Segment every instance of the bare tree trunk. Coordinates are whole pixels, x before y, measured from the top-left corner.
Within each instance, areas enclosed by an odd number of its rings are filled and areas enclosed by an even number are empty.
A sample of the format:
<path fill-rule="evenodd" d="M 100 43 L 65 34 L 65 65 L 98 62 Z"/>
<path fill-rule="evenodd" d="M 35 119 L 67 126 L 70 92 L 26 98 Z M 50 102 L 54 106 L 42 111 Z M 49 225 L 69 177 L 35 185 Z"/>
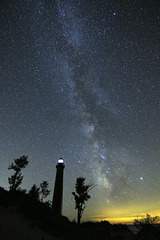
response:
<path fill-rule="evenodd" d="M 80 225 L 81 215 L 81 209 L 78 208 L 77 217 L 77 224 Z"/>

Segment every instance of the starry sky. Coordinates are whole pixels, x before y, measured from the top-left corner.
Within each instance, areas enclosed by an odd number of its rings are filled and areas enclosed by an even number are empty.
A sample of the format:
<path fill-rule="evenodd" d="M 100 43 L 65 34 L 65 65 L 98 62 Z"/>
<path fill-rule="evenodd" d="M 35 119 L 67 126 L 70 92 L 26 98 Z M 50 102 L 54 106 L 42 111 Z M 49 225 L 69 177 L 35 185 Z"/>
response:
<path fill-rule="evenodd" d="M 8 190 L 8 178 L 11 174 L 7 168 L 14 159 L 24 155 L 28 155 L 29 165 L 23 171 L 24 177 L 22 187 L 28 190 L 34 183 L 38 185 L 44 180 L 49 182 L 51 193 L 48 200 L 52 200 L 57 161 L 61 156 L 64 160 L 64 191 L 63 214 L 71 220 L 77 218 L 72 195 L 77 177 L 86 177 L 86 183 L 92 182 L 95 186 L 90 192 L 91 197 L 84 212 L 83 220 L 108 220 L 112 222 L 130 222 L 137 216 L 143 216 L 147 213 L 154 215 L 160 214 L 160 80 L 159 55 L 160 51 L 159 0 L 89 0 L 0 0 L 0 22 L 1 36 L 0 47 L 1 51 L 0 60 L 0 185 Z"/>

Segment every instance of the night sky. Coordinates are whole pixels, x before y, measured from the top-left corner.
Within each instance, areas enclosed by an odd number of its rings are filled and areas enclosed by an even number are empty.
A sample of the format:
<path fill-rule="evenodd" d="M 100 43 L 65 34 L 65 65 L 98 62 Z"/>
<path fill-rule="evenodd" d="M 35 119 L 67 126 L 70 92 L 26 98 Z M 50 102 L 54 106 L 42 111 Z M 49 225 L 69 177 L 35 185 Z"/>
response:
<path fill-rule="evenodd" d="M 24 177 L 22 187 L 28 190 L 34 183 L 38 185 L 44 180 L 48 181 L 52 191 L 48 199 L 52 200 L 57 161 L 61 156 L 64 160 L 64 195 L 63 214 L 71 220 L 77 217 L 72 195 L 77 177 L 86 177 L 86 183 L 92 182 L 96 186 L 91 191 L 91 197 L 84 212 L 83 220 L 99 220 L 106 219 L 112 222 L 129 222 L 137 216 L 143 216 L 148 213 L 154 216 L 160 214 L 160 77 L 159 57 L 160 49 L 159 0 L 54 0 L 0 0 L 0 26 L 1 32 L 0 53 L 0 186 L 8 189 L 8 178 L 12 173 L 8 169 L 9 164 L 15 159 L 23 155 L 28 155 L 29 165 L 23 171 Z"/>

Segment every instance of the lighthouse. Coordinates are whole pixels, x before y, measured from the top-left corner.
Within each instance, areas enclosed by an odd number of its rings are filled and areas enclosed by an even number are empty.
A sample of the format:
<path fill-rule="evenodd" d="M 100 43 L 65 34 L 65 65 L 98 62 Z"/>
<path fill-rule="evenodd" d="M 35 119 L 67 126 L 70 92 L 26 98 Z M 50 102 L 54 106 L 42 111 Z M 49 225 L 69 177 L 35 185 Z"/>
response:
<path fill-rule="evenodd" d="M 63 176 L 64 166 L 65 168 L 63 161 L 63 160 L 61 157 L 58 161 L 58 164 L 56 166 L 57 172 L 56 170 L 56 175 L 54 191 L 53 195 L 52 208 L 53 212 L 59 215 L 63 214 L 62 213 L 62 208 L 63 192 Z"/>

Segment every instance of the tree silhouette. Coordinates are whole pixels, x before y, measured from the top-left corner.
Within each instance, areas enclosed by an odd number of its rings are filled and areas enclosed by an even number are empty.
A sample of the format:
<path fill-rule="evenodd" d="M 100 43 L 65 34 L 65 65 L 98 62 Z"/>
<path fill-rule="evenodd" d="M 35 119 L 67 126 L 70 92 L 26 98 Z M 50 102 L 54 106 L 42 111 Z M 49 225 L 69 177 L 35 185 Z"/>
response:
<path fill-rule="evenodd" d="M 73 195 L 75 200 L 75 209 L 77 209 L 77 223 L 80 224 L 81 219 L 83 212 L 85 208 L 85 202 L 89 200 L 91 197 L 88 193 L 93 187 L 93 185 L 91 184 L 85 185 L 85 178 L 81 177 L 77 178 L 75 186 L 76 192 L 72 192 Z"/>
<path fill-rule="evenodd" d="M 39 200 L 40 190 L 41 189 L 34 184 L 31 188 L 28 193 L 31 197 L 37 200 Z"/>
<path fill-rule="evenodd" d="M 20 158 L 16 159 L 14 159 L 14 164 L 13 162 L 10 166 L 9 164 L 8 170 L 14 170 L 15 172 L 12 176 L 8 178 L 9 186 L 10 184 L 10 191 L 20 190 L 20 188 L 19 187 L 22 182 L 23 178 L 21 171 L 24 168 L 28 165 L 27 156 L 21 156 Z"/>
<path fill-rule="evenodd" d="M 146 217 L 139 220 L 140 219 L 135 219 L 134 221 L 134 225 L 139 229 L 141 230 L 143 228 L 150 225 L 159 223 L 160 221 L 160 217 L 158 216 L 152 217 L 148 214 L 146 214 Z"/>
<path fill-rule="evenodd" d="M 46 181 L 42 181 L 44 182 L 40 183 L 40 187 L 41 201 L 45 200 L 43 199 L 45 198 L 49 195 L 50 191 L 48 188 L 49 187 L 49 183 Z"/>
<path fill-rule="evenodd" d="M 41 200 L 39 201 L 43 202 L 43 199 L 47 197 L 49 195 L 50 191 L 48 188 L 49 184 L 47 181 L 42 181 L 44 182 L 40 183 L 40 187 L 38 187 L 34 184 L 31 188 L 28 193 L 31 197 L 37 200 Z"/>

